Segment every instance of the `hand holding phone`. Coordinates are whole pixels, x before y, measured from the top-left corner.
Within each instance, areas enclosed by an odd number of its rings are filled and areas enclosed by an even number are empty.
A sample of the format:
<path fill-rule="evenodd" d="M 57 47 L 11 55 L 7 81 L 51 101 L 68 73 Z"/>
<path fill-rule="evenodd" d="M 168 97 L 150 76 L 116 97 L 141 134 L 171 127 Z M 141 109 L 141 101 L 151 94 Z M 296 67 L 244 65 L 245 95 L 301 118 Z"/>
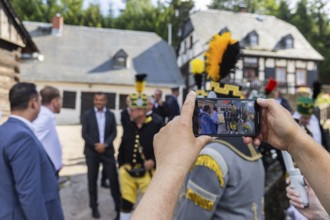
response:
<path fill-rule="evenodd" d="M 218 137 L 223 136 L 255 136 L 259 134 L 260 130 L 260 111 L 259 107 L 254 99 L 216 98 L 196 98 L 195 109 L 193 117 L 193 131 L 196 136 L 202 135 L 206 135 Z"/>

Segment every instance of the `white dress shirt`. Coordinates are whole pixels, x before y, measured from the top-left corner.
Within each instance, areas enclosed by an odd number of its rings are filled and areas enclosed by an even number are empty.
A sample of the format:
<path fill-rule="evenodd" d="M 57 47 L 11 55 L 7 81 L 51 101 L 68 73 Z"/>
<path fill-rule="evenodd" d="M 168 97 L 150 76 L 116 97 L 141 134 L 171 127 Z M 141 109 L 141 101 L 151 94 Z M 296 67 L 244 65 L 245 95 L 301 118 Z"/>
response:
<path fill-rule="evenodd" d="M 34 128 L 33 124 L 31 122 L 24 118 L 16 115 L 11 115 L 8 117 L 13 118 L 14 118 L 21 121 L 25 124 L 34 132 L 35 129 Z"/>
<path fill-rule="evenodd" d="M 105 111 L 106 113 L 106 108 L 102 108 L 104 109 L 102 111 L 98 111 L 96 107 L 94 107 L 94 109 L 96 116 L 97 123 L 98 127 L 99 135 L 99 143 L 104 143 L 105 124 L 106 120 Z"/>
<path fill-rule="evenodd" d="M 34 131 L 38 139 L 39 139 L 53 164 L 57 172 L 62 166 L 62 148 L 56 129 L 56 122 L 54 113 L 49 109 L 47 107 L 41 106 L 39 114 L 37 118 L 33 121 L 33 126 L 34 124 L 35 131 Z"/>
<path fill-rule="evenodd" d="M 313 114 L 312 114 L 309 122 L 306 127 L 312 133 L 313 137 L 314 140 L 321 145 L 322 145 L 322 137 L 319 122 L 318 118 Z M 301 116 L 298 112 L 294 112 L 292 117 L 299 120 Z"/>

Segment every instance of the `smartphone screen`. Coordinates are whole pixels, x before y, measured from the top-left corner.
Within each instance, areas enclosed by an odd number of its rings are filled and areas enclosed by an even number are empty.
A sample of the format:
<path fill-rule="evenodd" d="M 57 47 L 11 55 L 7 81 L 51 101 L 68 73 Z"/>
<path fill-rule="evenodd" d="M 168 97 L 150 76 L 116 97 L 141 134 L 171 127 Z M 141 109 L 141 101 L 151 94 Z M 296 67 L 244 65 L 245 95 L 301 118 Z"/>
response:
<path fill-rule="evenodd" d="M 249 99 L 219 98 L 215 99 L 211 98 L 197 98 L 196 101 L 193 119 L 193 131 L 196 136 L 202 135 L 217 136 L 255 136 L 259 133 L 260 129 L 260 112 L 259 107 L 254 99 Z"/>

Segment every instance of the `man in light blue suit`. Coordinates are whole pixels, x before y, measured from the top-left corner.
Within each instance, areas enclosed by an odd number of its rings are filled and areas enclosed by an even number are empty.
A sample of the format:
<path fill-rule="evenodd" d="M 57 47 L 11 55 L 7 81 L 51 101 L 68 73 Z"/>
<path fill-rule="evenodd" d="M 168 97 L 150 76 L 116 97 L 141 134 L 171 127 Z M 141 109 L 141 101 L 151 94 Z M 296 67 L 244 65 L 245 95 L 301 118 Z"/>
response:
<path fill-rule="evenodd" d="M 11 114 L 9 118 L 0 128 L 0 171 L 1 175 L 0 182 L 0 220 L 63 220 L 64 218 L 59 196 L 56 176 L 54 168 L 44 149 L 32 131 L 33 127 L 32 122 L 38 115 L 40 108 L 40 103 L 37 90 L 34 84 L 30 83 L 18 83 L 10 89 L 9 98 L 11 110 Z"/>

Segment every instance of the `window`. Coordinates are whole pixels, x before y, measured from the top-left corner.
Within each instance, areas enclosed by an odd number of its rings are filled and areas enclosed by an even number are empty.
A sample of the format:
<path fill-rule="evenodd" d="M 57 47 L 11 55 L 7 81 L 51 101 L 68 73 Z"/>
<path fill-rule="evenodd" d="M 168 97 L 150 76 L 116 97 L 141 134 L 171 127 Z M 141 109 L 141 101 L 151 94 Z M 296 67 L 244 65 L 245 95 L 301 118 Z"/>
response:
<path fill-rule="evenodd" d="M 63 94 L 63 102 L 62 107 L 64 108 L 71 109 L 75 109 L 76 103 L 76 92 L 70 91 L 64 91 Z"/>
<path fill-rule="evenodd" d="M 119 99 L 119 109 L 125 109 L 127 106 L 126 102 L 128 94 L 120 94 Z"/>
<path fill-rule="evenodd" d="M 251 46 L 255 46 L 258 45 L 258 36 L 255 34 L 251 34 L 250 37 L 250 44 Z"/>
<path fill-rule="evenodd" d="M 275 46 L 273 50 L 280 50 L 285 49 L 294 48 L 294 39 L 292 35 L 290 34 L 283 36 L 280 40 Z"/>
<path fill-rule="evenodd" d="M 286 69 L 284 68 L 276 68 L 276 74 L 275 72 L 276 76 L 276 80 L 280 83 L 285 83 L 286 81 Z"/>
<path fill-rule="evenodd" d="M 253 82 L 257 80 L 258 78 L 258 58 L 254 57 L 244 57 L 243 62 L 243 77 L 249 82 Z"/>
<path fill-rule="evenodd" d="M 285 48 L 293 48 L 293 39 L 291 38 L 286 38 L 285 41 Z"/>
<path fill-rule="evenodd" d="M 107 103 L 106 107 L 110 109 L 115 109 L 116 95 L 115 93 L 105 93 L 107 98 Z"/>
<path fill-rule="evenodd" d="M 190 48 L 189 46 L 190 49 L 193 48 L 193 43 L 194 45 L 193 40 L 193 35 L 191 35 L 190 38 Z"/>
<path fill-rule="evenodd" d="M 117 57 L 115 63 L 116 61 L 116 66 L 126 67 L 126 61 L 125 57 Z"/>
<path fill-rule="evenodd" d="M 257 32 L 255 31 L 250 32 L 246 37 L 246 40 L 245 40 L 248 45 L 253 46 L 257 46 L 259 43 L 259 37 Z"/>
<path fill-rule="evenodd" d="M 299 85 L 306 85 L 306 70 L 302 69 L 298 69 L 296 72 L 296 84 Z"/>
<path fill-rule="evenodd" d="M 122 49 L 121 49 L 115 54 L 114 59 L 114 63 L 113 67 L 116 69 L 128 68 L 127 67 L 127 62 L 128 54 Z"/>

